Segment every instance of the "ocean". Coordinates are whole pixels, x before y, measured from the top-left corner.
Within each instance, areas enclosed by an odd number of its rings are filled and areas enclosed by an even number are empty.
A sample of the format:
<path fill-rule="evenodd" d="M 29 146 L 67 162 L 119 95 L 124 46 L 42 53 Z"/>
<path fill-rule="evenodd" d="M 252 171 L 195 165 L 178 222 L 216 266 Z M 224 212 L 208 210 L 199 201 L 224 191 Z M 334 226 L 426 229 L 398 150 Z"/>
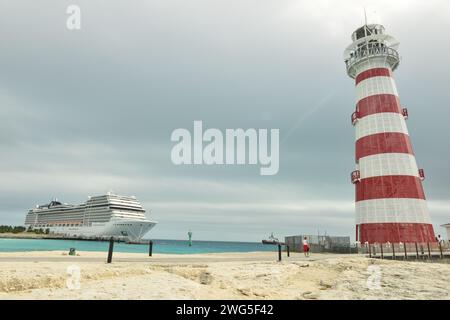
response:
<path fill-rule="evenodd" d="M 188 246 L 188 242 L 184 240 L 153 240 L 153 253 L 181 254 L 210 253 L 235 252 L 270 251 L 276 251 L 278 247 L 271 245 L 263 245 L 262 243 L 246 242 L 232 242 L 210 241 L 194 241 L 191 247 Z M 78 251 L 108 251 L 109 243 L 96 241 L 64 240 L 42 239 L 10 239 L 0 238 L 0 252 L 48 251 L 59 250 L 68 252 L 70 248 L 74 248 Z M 145 245 L 120 243 L 114 243 L 114 252 L 144 253 L 148 252 L 149 246 Z"/>

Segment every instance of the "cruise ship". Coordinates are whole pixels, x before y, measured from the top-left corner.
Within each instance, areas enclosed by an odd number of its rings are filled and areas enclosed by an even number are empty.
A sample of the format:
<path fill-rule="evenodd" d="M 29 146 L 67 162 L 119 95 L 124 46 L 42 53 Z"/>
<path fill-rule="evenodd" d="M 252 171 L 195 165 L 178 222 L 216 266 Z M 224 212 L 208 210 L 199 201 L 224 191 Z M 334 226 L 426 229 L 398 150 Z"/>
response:
<path fill-rule="evenodd" d="M 48 204 L 35 206 L 37 208 L 30 209 L 25 220 L 25 226 L 34 229 L 48 229 L 51 234 L 56 234 L 71 237 L 94 239 L 103 239 L 114 237 L 115 239 L 130 242 L 139 242 L 142 238 L 157 222 L 148 220 L 145 214 L 145 210 L 137 199 L 133 196 L 122 196 L 111 193 L 105 195 L 89 197 L 85 203 L 78 205 L 72 205 L 59 202 L 55 199 Z"/>

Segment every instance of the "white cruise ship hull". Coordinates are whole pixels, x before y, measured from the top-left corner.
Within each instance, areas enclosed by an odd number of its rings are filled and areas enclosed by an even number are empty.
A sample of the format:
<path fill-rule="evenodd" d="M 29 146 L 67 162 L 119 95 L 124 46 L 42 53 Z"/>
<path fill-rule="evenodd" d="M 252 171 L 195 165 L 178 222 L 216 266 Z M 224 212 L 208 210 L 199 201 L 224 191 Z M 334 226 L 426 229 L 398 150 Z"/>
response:
<path fill-rule="evenodd" d="M 136 242 L 141 240 L 156 224 L 156 222 L 150 221 L 145 221 L 125 220 L 120 219 L 116 220 L 112 220 L 106 223 L 94 223 L 90 226 L 64 227 L 48 227 L 50 233 L 56 234 L 69 237 L 88 238 L 96 239 L 94 238 L 107 239 L 111 237 L 129 242 Z"/>

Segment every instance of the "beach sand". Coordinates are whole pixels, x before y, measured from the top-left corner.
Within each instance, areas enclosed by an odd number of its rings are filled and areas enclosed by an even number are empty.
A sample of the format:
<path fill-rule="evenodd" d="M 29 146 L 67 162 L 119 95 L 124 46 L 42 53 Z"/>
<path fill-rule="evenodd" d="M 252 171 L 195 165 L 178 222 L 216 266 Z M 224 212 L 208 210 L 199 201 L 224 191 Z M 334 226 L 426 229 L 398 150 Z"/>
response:
<path fill-rule="evenodd" d="M 206 254 L 182 255 L 154 254 L 152 258 L 144 254 L 114 253 L 113 263 L 106 264 L 106 252 L 79 252 L 79 256 L 69 256 L 62 251 L 39 252 L 0 253 L 0 299 L 450 299 L 450 263 L 395 261 L 371 259 L 358 255 L 314 254 L 309 259 L 298 253 L 292 253 L 288 259 L 283 252 L 283 262 L 276 261 L 277 256 L 275 252 Z M 77 288 L 76 276 L 71 276 L 67 273 L 68 269 L 80 270 L 80 287 Z"/>

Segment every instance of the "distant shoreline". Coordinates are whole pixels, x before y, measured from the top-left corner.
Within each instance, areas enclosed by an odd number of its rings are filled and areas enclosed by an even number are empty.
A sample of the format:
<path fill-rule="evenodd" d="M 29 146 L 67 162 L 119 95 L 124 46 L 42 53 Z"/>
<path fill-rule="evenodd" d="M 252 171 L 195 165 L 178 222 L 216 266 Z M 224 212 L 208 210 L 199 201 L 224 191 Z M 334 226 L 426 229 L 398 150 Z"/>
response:
<path fill-rule="evenodd" d="M 23 233 L 0 233 L 0 238 L 7 239 L 24 239 L 47 240 L 68 240 L 91 241 L 98 241 L 100 242 L 109 241 L 109 239 L 91 238 L 68 237 L 60 235 L 50 234 L 38 234 L 25 232 Z M 115 239 L 115 242 L 124 242 L 123 240 L 119 240 Z"/>
<path fill-rule="evenodd" d="M 28 232 L 25 232 L 21 233 L 0 233 L 0 238 L 20 239 L 65 239 L 64 237 L 55 235 L 43 234 L 39 234 Z"/>

